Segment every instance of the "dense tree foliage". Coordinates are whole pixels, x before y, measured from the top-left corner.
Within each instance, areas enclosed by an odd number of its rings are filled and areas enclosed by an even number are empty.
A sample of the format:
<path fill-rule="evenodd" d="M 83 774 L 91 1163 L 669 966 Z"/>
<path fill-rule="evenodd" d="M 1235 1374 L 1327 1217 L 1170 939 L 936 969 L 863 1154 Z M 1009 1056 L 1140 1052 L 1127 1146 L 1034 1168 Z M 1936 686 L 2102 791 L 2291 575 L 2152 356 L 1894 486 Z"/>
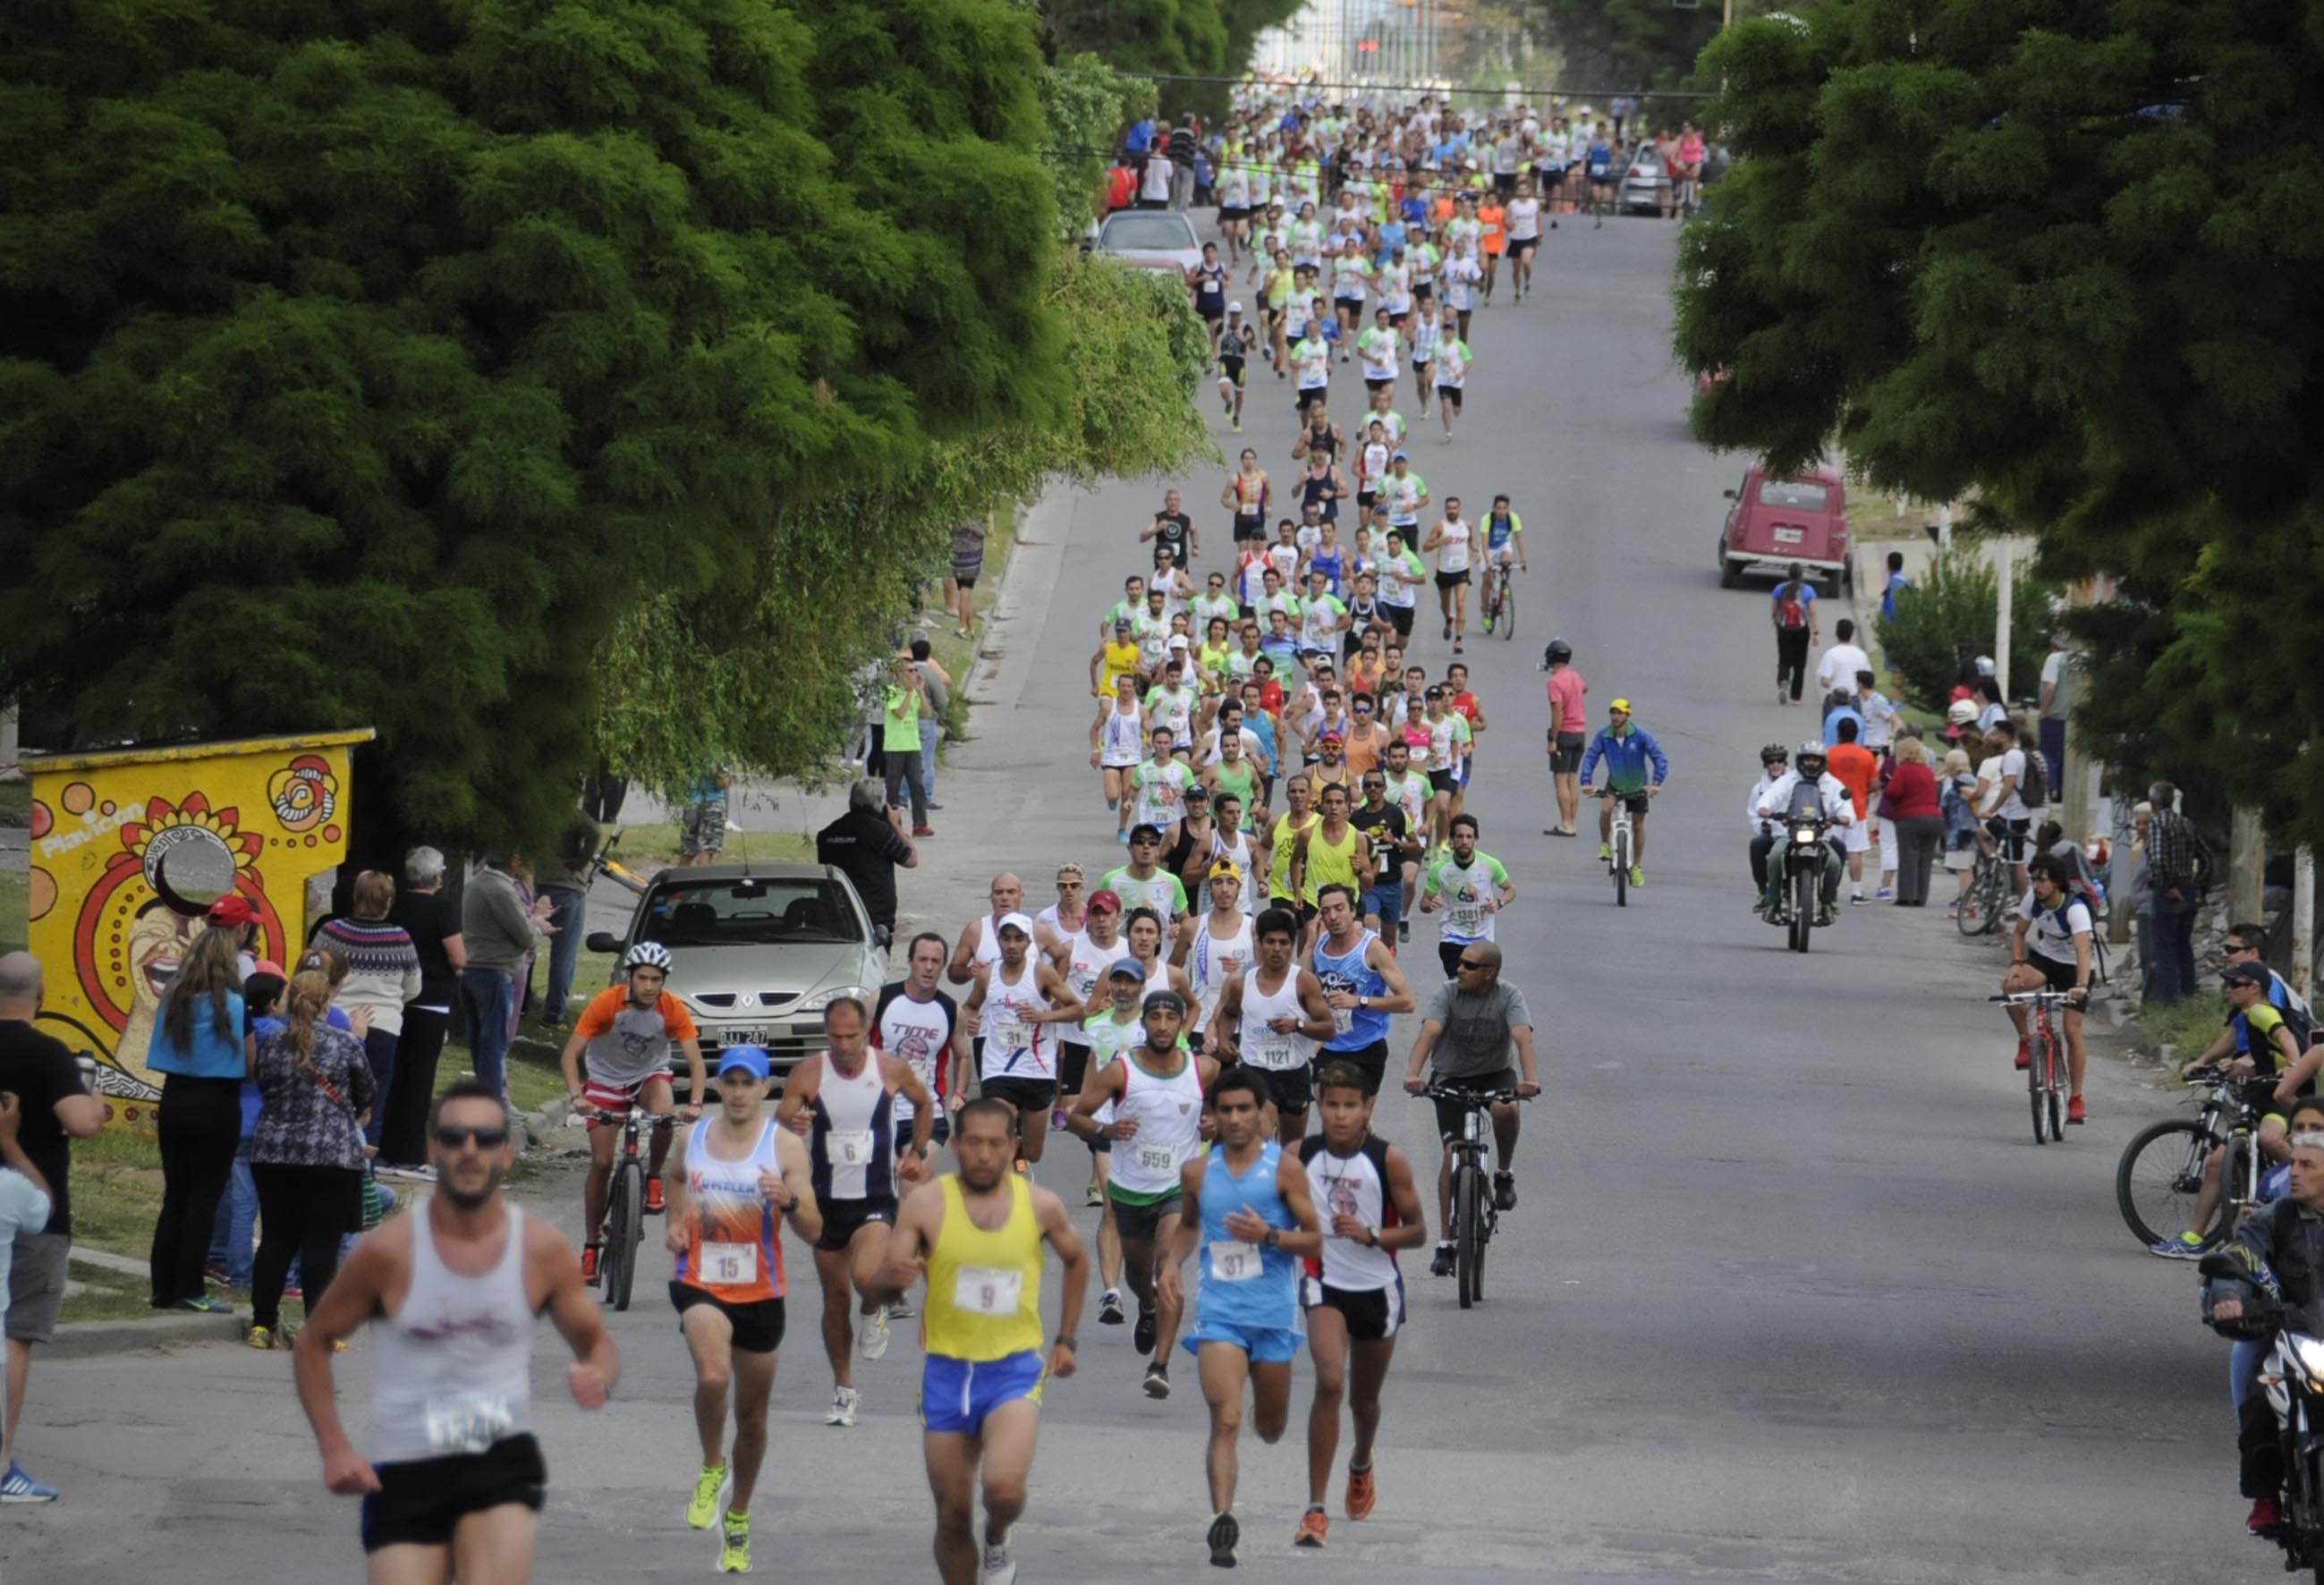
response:
<path fill-rule="evenodd" d="M 2324 484 L 2313 439 L 2324 424 L 2324 320 L 2313 311 L 2311 281 L 2324 245 L 2324 33 L 2312 5 L 2281 0 L 2205 3 L 1853 0 L 1738 25 L 1704 52 L 1703 74 L 1725 88 L 1713 114 L 1740 159 L 1683 248 L 1678 348 L 1689 367 L 1733 371 L 1697 410 L 1702 438 L 1794 464 L 1838 443 L 1877 485 L 1941 501 L 1975 489 L 1985 514 L 2038 535 L 2043 571 L 2069 580 L 2105 574 L 2120 598 L 2076 620 L 2091 650 L 2090 687 L 2078 696 L 2077 732 L 2107 759 L 2257 805 L 2305 840 L 2324 839 L 2324 757 L 2303 751 L 2324 719 Z"/>
<path fill-rule="evenodd" d="M 1003 0 L 324 0 L 275 6 L 209 0 L 17 0 L 0 18 L 0 687 L 77 743 L 370 723 L 381 729 L 377 772 L 400 819 L 448 843 L 497 844 L 549 830 L 586 763 L 613 638 L 648 600 L 701 622 L 722 611 L 774 611 L 811 696 L 855 628 L 928 557 L 925 523 L 896 533 L 884 507 L 926 497 L 930 458 L 991 434 L 1045 435 L 1082 422 L 1057 309 L 1058 220 L 1039 90 L 1044 69 L 1034 18 Z"/>
<path fill-rule="evenodd" d="M 1124 73 L 1151 73 L 1169 77 L 1233 78 L 1247 69 L 1256 36 L 1296 14 L 1305 0 L 1041 0 L 1039 13 L 1059 57 L 1092 52 Z M 1213 120 L 1223 111 L 1230 95 L 1226 82 L 1164 81 L 1157 84 L 1160 108 L 1174 119 L 1187 108 Z"/>
<path fill-rule="evenodd" d="M 1702 45 L 1718 31 L 1720 16 L 1720 0 L 1692 6 L 1675 5 L 1669 0 L 1537 0 L 1535 8 L 1544 37 L 1564 57 L 1568 79 L 1586 88 L 1671 87 L 1690 71 Z"/>

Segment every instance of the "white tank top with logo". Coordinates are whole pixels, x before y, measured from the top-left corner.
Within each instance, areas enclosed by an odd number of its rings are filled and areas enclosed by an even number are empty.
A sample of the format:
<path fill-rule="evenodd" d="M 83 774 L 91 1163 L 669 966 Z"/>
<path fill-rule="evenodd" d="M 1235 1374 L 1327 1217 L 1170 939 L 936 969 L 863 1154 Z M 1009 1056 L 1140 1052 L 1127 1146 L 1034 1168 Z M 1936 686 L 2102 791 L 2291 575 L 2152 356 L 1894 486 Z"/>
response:
<path fill-rule="evenodd" d="M 1015 982 L 1006 979 L 1004 969 L 997 961 L 991 968 L 981 1016 L 983 1044 L 979 1073 L 983 1080 L 1020 1079 L 1047 1082 L 1055 1078 L 1051 1043 L 1046 1034 L 1047 1025 L 1024 1022 L 1025 1012 L 1047 1010 L 1048 1001 L 1039 988 L 1038 966 L 1028 958 Z"/>
<path fill-rule="evenodd" d="M 1181 1071 L 1170 1078 L 1157 1077 L 1140 1067 L 1135 1051 L 1122 1053 L 1124 1093 L 1112 1103 L 1114 1120 L 1136 1119 L 1139 1129 L 1130 1140 L 1114 1140 L 1110 1154 L 1109 1181 L 1126 1192 L 1141 1195 L 1160 1193 L 1178 1184 L 1182 1166 L 1201 1148 L 1199 1129 L 1204 1099 L 1195 1057 L 1180 1049 Z"/>
<path fill-rule="evenodd" d="M 1314 1043 L 1301 1032 L 1278 1033 L 1268 1027 L 1269 1020 L 1285 1017 L 1304 1024 L 1308 1017 L 1299 1002 L 1296 990 L 1298 972 L 1296 966 L 1286 971 L 1280 987 L 1271 994 L 1262 990 L 1257 969 L 1244 975 L 1239 1035 L 1240 1060 L 1246 1065 L 1268 1071 L 1290 1071 L 1305 1067 L 1310 1062 Z"/>
<path fill-rule="evenodd" d="M 1203 917 L 1188 954 L 1188 976 L 1197 1000 L 1195 1030 L 1207 1030 L 1227 982 L 1247 970 L 1254 961 L 1252 917 L 1243 912 L 1238 931 L 1223 937 L 1213 934 L 1210 915 Z"/>

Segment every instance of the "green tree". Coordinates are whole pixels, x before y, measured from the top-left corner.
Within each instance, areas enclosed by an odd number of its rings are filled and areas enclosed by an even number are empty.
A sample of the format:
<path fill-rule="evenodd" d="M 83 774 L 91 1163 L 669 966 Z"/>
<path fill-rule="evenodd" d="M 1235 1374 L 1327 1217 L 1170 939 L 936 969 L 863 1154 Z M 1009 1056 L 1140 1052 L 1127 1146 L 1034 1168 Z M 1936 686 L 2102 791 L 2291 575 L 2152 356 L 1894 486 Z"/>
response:
<path fill-rule="evenodd" d="M 1738 24 L 1704 51 L 1702 72 L 1725 89 L 1712 113 L 1739 160 L 1682 245 L 1677 349 L 1690 368 L 1733 372 L 1696 410 L 1700 436 L 1788 465 L 1840 445 L 1876 486 L 1942 501 L 1975 487 L 1994 519 L 2037 535 L 2043 572 L 2063 581 L 2104 576 L 2116 599 L 2073 620 L 2092 652 L 2075 724 L 2081 741 L 2136 776 L 2154 772 L 2263 809 L 2298 840 L 2324 841 L 2324 758 L 2302 751 L 2324 721 L 2324 511 L 2311 437 L 2324 428 L 2324 332 L 2308 288 L 2324 245 L 2324 37 L 2310 7 L 2282 0 L 2188 7 L 2102 0 L 2065 7 L 2028 0 L 1936 9 L 1912 0 L 1858 0 Z"/>
<path fill-rule="evenodd" d="M 1669 87 L 1686 75 L 1702 47 L 1718 30 L 1721 14 L 1718 0 L 1696 6 L 1674 5 L 1671 0 L 1539 0 L 1537 11 L 1544 37 L 1562 53 L 1576 85 L 1591 88 Z"/>
<path fill-rule="evenodd" d="M 1074 401 L 1055 307 L 1057 217 L 1039 95 L 1042 62 L 1032 16 L 1001 0 L 837 1 L 794 9 L 755 0 L 336 0 L 270 7 L 189 0 L 21 0 L 0 14 L 0 687 L 78 743 L 372 723 L 382 733 L 374 771 L 397 818 L 450 844 L 506 845 L 550 830 L 587 761 L 610 640 L 642 601 L 707 611 L 760 567 L 807 583 L 819 603 L 781 638 L 819 688 L 830 619 L 856 620 L 924 564 L 928 546 L 854 505 L 917 488 L 934 447 L 1065 423 Z"/>
<path fill-rule="evenodd" d="M 1908 701 L 1924 709 L 1942 711 L 1961 675 L 1964 659 L 1993 650 L 1997 614 L 1997 572 L 1990 561 L 1973 545 L 1936 556 L 1912 588 L 1898 594 L 1895 617 L 1875 617 L 1874 625 L 1883 661 L 1903 678 Z M 2014 568 L 2010 669 L 2006 696 L 2009 699 L 2034 697 L 2048 650 L 2049 605 L 2057 590 L 2021 560 Z"/>
<path fill-rule="evenodd" d="M 1095 54 L 1083 51 L 1057 61 L 1044 75 L 1042 96 L 1061 237 L 1077 240 L 1099 210 L 1111 157 L 1127 126 L 1155 106 L 1155 86 L 1150 80 L 1124 75 Z"/>

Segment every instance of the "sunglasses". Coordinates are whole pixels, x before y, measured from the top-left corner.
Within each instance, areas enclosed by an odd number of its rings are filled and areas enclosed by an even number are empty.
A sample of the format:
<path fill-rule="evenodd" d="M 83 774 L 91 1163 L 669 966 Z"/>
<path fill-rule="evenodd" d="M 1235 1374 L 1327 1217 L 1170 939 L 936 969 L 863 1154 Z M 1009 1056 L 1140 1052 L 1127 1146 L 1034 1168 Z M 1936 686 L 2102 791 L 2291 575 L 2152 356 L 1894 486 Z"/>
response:
<path fill-rule="evenodd" d="M 472 1142 L 481 1150 L 496 1149 L 506 1143 L 510 1136 L 507 1127 L 467 1127 L 439 1125 L 434 1131 L 435 1141 L 447 1151 L 458 1151 Z"/>
<path fill-rule="evenodd" d="M 1456 969 L 1460 971 L 1480 971 L 1489 965 L 1463 958 L 1457 961 Z"/>

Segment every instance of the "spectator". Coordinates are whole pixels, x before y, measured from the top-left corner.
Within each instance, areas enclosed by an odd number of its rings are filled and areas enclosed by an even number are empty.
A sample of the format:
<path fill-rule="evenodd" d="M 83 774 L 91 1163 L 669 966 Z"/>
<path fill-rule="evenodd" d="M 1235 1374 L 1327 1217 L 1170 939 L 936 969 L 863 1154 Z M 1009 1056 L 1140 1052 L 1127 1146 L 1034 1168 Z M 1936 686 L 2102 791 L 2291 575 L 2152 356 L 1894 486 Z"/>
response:
<path fill-rule="evenodd" d="M 534 862 L 537 891 L 549 902 L 548 918 L 554 930 L 549 942 L 549 967 L 540 1016 L 549 1029 L 562 1032 L 567 1026 L 572 983 L 586 926 L 586 906 L 593 863 L 603 837 L 603 827 L 585 811 L 576 808 L 549 851 Z"/>
<path fill-rule="evenodd" d="M 515 1004 L 516 976 L 534 947 L 534 923 L 519 892 L 506 856 L 490 856 L 466 883 L 462 907 L 462 935 L 467 961 L 460 978 L 475 1076 L 495 1094 L 506 1095 L 505 1064 Z"/>
<path fill-rule="evenodd" d="M 910 641 L 909 653 L 921 676 L 926 705 L 918 722 L 922 785 L 927 810 L 941 810 L 942 805 L 936 801 L 936 762 L 944 729 L 943 717 L 948 709 L 953 678 L 933 657 L 931 642 L 926 636 L 917 636 Z"/>
<path fill-rule="evenodd" d="M 816 834 L 816 860 L 840 870 L 852 881 L 874 923 L 892 936 L 898 903 L 895 869 L 918 867 L 917 851 L 904 834 L 901 810 L 887 804 L 881 783 L 867 779 L 856 781 L 850 788 L 848 810 Z"/>
<path fill-rule="evenodd" d="M 2066 649 L 2067 640 L 2063 631 L 2053 631 L 2050 637 L 2050 650 L 2041 671 L 2037 704 L 2041 751 L 2047 763 L 2049 789 L 2052 802 L 2063 800 L 2067 720 L 2070 706 L 2075 660 Z"/>
<path fill-rule="evenodd" d="M 2197 984 L 2192 943 L 2196 917 L 2213 861 L 2210 851 L 2194 825 L 2177 810 L 2178 789 L 2168 781 L 2154 783 L 2148 796 L 2153 808 L 2147 847 L 2153 1000 L 2168 1005 L 2193 993 Z"/>
<path fill-rule="evenodd" d="M 732 780 L 723 767 L 713 766 L 696 779 L 685 793 L 681 813 L 678 867 L 697 867 L 715 862 L 721 853 L 728 819 L 728 796 Z"/>
<path fill-rule="evenodd" d="M 1879 762 L 1859 742 L 1859 724 L 1851 709 L 1838 721 L 1836 733 L 1828 756 L 1828 769 L 1849 791 L 1856 819 L 1842 830 L 1850 889 L 1850 906 L 1867 906 L 1871 899 L 1866 897 L 1862 883 L 1865 855 L 1870 847 L 1871 794 Z"/>
<path fill-rule="evenodd" d="M 927 821 L 926 790 L 920 769 L 921 739 L 918 722 L 927 706 L 922 673 L 907 657 L 899 657 L 892 663 L 882 690 L 881 742 L 884 758 L 886 796 L 890 807 L 901 807 L 906 788 L 909 788 L 913 837 L 927 837 L 935 834 Z"/>
<path fill-rule="evenodd" d="M 2112 889 L 2132 910 L 2135 943 L 2142 978 L 2141 993 L 2142 1003 L 2151 992 L 2153 963 L 2151 885 L 2148 863 L 2153 805 L 2144 798 L 2133 806 L 2131 837 L 2119 850 L 2124 872 L 2119 880 L 2110 874 Z"/>
<path fill-rule="evenodd" d="M 1853 641 L 1856 629 L 1852 619 L 1842 618 L 1835 623 L 1835 642 L 1825 650 L 1818 664 L 1816 680 L 1820 689 L 1828 694 L 1835 688 L 1853 692 L 1857 674 L 1872 669 L 1868 654 Z"/>
<path fill-rule="evenodd" d="M 1866 727 L 1865 718 L 1856 706 L 1857 696 L 1852 687 L 1835 687 L 1827 694 L 1822 702 L 1823 717 L 1821 734 L 1828 744 L 1839 742 L 1840 723 L 1845 722 L 1854 724 L 1858 742 L 1862 742 Z"/>
<path fill-rule="evenodd" d="M 1979 731 L 1989 734 L 2007 721 L 2007 713 L 1999 679 L 1988 670 L 1978 675 L 1972 687 L 1973 701 L 1979 707 L 1976 723 Z"/>
<path fill-rule="evenodd" d="M 165 1076 L 155 1120 L 164 1182 L 150 1257 L 152 1307 L 209 1313 L 226 1309 L 204 1292 L 204 1269 L 219 1202 L 227 1185 L 240 1135 L 240 1089 L 256 1053 L 246 1026 L 235 931 L 224 928 L 198 934 L 162 997 L 147 1058 L 149 1067 Z"/>
<path fill-rule="evenodd" d="M 1175 183 L 1175 167 L 1165 148 L 1155 148 L 1146 155 L 1143 163 L 1138 208 L 1157 210 L 1168 207 Z"/>
<path fill-rule="evenodd" d="M 409 933 L 390 919 L 395 889 L 392 878 L 382 871 L 364 871 L 355 881 L 351 914 L 327 922 L 316 933 L 315 941 L 339 954 L 347 965 L 335 988 L 337 1000 L 357 1026 L 376 1093 L 384 1096 L 392 1085 L 405 1005 L 418 997 L 421 988 L 420 963 Z M 374 1105 L 365 1130 L 365 1143 L 378 1145 L 384 1110 Z"/>
<path fill-rule="evenodd" d="M 1795 561 L 1788 566 L 1786 577 L 1775 587 L 1770 610 L 1778 647 L 1776 688 L 1778 703 L 1799 704 L 1806 677 L 1810 643 L 1819 633 L 1819 620 L 1814 613 L 1815 591 L 1804 578 L 1803 565 Z"/>
<path fill-rule="evenodd" d="M 212 1281 L 233 1292 L 247 1294 L 252 1286 L 258 1208 L 255 1185 L 249 1165 L 249 1142 L 259 1114 L 261 1096 L 254 1076 L 244 1080 L 241 1089 L 241 1130 L 226 1194 L 222 1199 L 214 1222 L 206 1275 Z M 281 1027 L 279 1004 L 287 982 L 278 964 L 263 960 L 242 985 L 250 1030 L 260 1044 Z"/>
<path fill-rule="evenodd" d="M 1139 180 L 1130 160 L 1137 157 L 1133 156 L 1115 164 L 1108 170 L 1104 209 L 1106 215 L 1132 207 L 1136 199 Z"/>
<path fill-rule="evenodd" d="M 420 991 L 404 1008 L 391 1085 L 383 1100 L 379 1160 L 390 1170 L 427 1177 L 426 1133 L 438 1066 L 467 958 L 460 913 L 443 891 L 446 865 L 442 852 L 431 847 L 419 847 L 406 856 L 403 888 L 391 908 L 389 917 L 403 928 L 412 944 L 420 969 Z"/>
<path fill-rule="evenodd" d="M 364 1147 L 362 1125 L 378 1100 L 370 1064 L 362 1042 L 324 1022 L 334 994 L 327 973 L 304 968 L 289 983 L 283 1027 L 257 1049 L 255 1065 L 263 1104 L 249 1151 L 260 1199 L 262 1238 L 255 1261 L 249 1343 L 254 1348 L 273 1349 L 280 1332 L 280 1305 L 293 1254 L 298 1255 L 302 1292 L 320 1296 L 336 1273 L 343 1236 L 360 1222 Z"/>
<path fill-rule="evenodd" d="M 1892 622 L 1895 619 L 1898 594 L 1914 586 L 1903 570 L 1904 558 L 1902 550 L 1890 550 L 1886 557 L 1886 579 L 1881 597 L 1881 614 L 1884 619 Z"/>
<path fill-rule="evenodd" d="M 964 640 L 973 638 L 975 626 L 973 590 L 982 574 L 987 532 L 985 523 L 971 520 L 955 524 L 952 532 L 950 573 L 946 595 L 958 622 L 954 635 Z"/>
<path fill-rule="evenodd" d="M 51 1205 L 44 1230 L 28 1230 L 20 1224 L 12 1240 L 11 1262 L 0 1299 L 5 1304 L 6 1387 L 4 1441 L 8 1464 L 0 1480 L 0 1502 L 33 1503 L 57 1500 L 57 1489 L 33 1480 L 20 1468 L 18 1432 L 33 1347 L 52 1341 L 64 1295 L 71 1233 L 69 1138 L 92 1137 L 105 1122 L 105 1103 L 90 1092 L 80 1067 L 64 1044 L 34 1027 L 45 991 L 41 963 L 27 952 L 0 955 L 0 1091 L 18 1097 L 18 1144 L 43 1177 Z"/>
<path fill-rule="evenodd" d="M 1157 122 L 1153 115 L 1148 115 L 1134 123 L 1125 134 L 1123 144 L 1124 151 L 1133 164 L 1153 147 L 1157 130 Z"/>
<path fill-rule="evenodd" d="M 1881 815 L 1892 830 L 1898 858 L 1894 898 L 1897 906 L 1926 907 L 1933 863 L 1946 830 L 1937 783 L 1926 746 L 1918 737 L 1904 737 L 1895 746 L 1895 764 L 1881 798 Z"/>
<path fill-rule="evenodd" d="M 1971 767 L 1970 750 L 1957 746 L 1946 754 L 1939 776 L 1940 811 L 1944 821 L 1943 866 L 1957 877 L 1956 898 L 1948 910 L 1948 919 L 1957 918 L 1961 908 L 1969 907 L 1969 895 L 1979 847 L 1981 823 L 1978 814 L 1979 782 Z M 1966 742 L 1978 742 L 1973 733 L 1963 734 Z"/>
<path fill-rule="evenodd" d="M 627 779 L 613 775 L 609 765 L 601 760 L 597 769 L 584 780 L 581 801 L 582 810 L 603 827 L 616 823 L 626 797 Z"/>
<path fill-rule="evenodd" d="M 1195 184 L 1195 163 L 1200 140 L 1190 112 L 1178 127 L 1170 132 L 1166 147 L 1172 167 L 1170 206 L 1174 210 L 1185 211 L 1191 205 Z"/>

